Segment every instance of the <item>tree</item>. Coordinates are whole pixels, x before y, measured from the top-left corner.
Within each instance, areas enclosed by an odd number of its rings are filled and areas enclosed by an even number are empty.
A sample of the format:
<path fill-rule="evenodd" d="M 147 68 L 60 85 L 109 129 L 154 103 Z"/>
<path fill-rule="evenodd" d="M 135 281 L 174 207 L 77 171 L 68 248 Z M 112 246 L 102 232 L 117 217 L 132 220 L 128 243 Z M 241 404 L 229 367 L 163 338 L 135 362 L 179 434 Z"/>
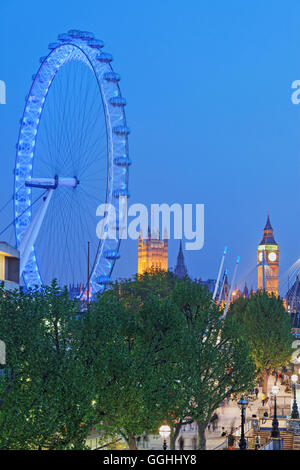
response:
<path fill-rule="evenodd" d="M 246 299 L 239 299 L 230 306 L 229 316 L 242 326 L 243 330 L 243 334 L 250 347 L 251 354 L 256 364 L 258 371 L 262 374 L 263 380 L 263 391 L 267 393 L 267 384 L 269 375 L 271 371 L 284 365 L 290 360 L 292 352 L 292 341 L 293 341 L 291 320 L 285 310 L 281 299 L 273 294 L 260 291 Z"/>
<path fill-rule="evenodd" d="M 86 367 L 86 350 L 83 349 L 81 340 L 82 334 L 77 303 L 70 300 L 68 292 L 60 290 L 55 283 L 41 291 L 5 291 L 2 286 L 0 290 L 0 336 L 6 344 L 7 363 L 2 370 L 0 386 L 0 449 L 78 449 L 85 448 L 85 440 L 94 423 L 92 401 L 95 394 L 93 369 Z"/>
<path fill-rule="evenodd" d="M 205 448 L 205 429 L 212 414 L 226 397 L 247 391 L 252 386 L 255 379 L 255 368 L 247 344 L 240 336 L 240 331 L 236 323 L 222 320 L 221 313 L 213 303 L 209 291 L 196 284 L 188 279 L 179 280 L 171 273 L 152 271 L 137 277 L 134 281 L 119 285 L 115 291 L 122 300 L 127 308 L 137 311 L 148 302 L 151 296 L 156 295 L 156 302 L 164 298 L 173 304 L 173 327 L 176 340 L 173 345 L 175 356 L 173 360 L 168 362 L 169 366 L 165 368 L 164 373 L 172 365 L 171 370 L 176 372 L 172 382 L 176 384 L 176 390 L 169 390 L 172 395 L 172 400 L 167 403 L 164 411 L 166 419 L 173 428 L 173 433 L 171 441 L 173 447 L 180 430 L 182 423 L 197 421 L 199 433 L 199 448 Z M 150 325 L 155 321 L 157 308 L 153 302 L 149 307 L 151 313 L 149 317 Z"/>
<path fill-rule="evenodd" d="M 173 307 L 177 312 L 177 316 L 173 313 L 173 323 L 172 328 L 177 331 L 175 339 L 172 346 L 175 356 L 173 363 L 167 362 L 172 369 L 176 367 L 175 381 L 169 384 L 170 388 L 165 396 L 168 397 L 163 415 L 160 421 L 164 420 L 170 425 L 171 429 L 170 445 L 171 449 L 175 449 L 175 443 L 180 431 L 182 424 L 191 423 L 191 420 L 186 418 L 187 414 L 187 406 L 180 379 L 184 371 L 185 366 L 183 360 L 185 352 L 185 341 L 189 339 L 185 336 L 186 324 L 182 322 L 182 315 L 178 315 L 179 311 L 174 303 Z M 153 320 L 156 316 L 154 305 L 152 301 L 154 295 L 158 299 L 169 299 L 171 302 L 171 294 L 178 280 L 173 273 L 159 270 L 154 268 L 140 275 L 136 275 L 134 279 L 115 284 L 113 290 L 118 299 L 122 301 L 126 307 L 136 312 L 148 301 L 152 302 L 150 319 Z M 169 361 L 171 356 L 168 356 Z M 169 398 L 172 394 L 172 399 Z M 156 427 L 155 432 L 158 432 Z"/>
<path fill-rule="evenodd" d="M 136 439 L 144 434 L 155 433 L 164 421 L 168 421 L 174 430 L 173 444 L 183 422 L 197 421 L 199 432 L 199 447 L 205 448 L 205 428 L 213 412 L 226 397 L 247 391 L 253 381 L 254 367 L 245 339 L 241 336 L 237 322 L 231 319 L 223 320 L 220 312 L 212 301 L 209 292 L 190 280 L 177 280 L 171 273 L 153 272 L 134 280 L 118 284 L 95 300 L 86 312 L 79 311 L 76 301 L 71 301 L 67 290 L 60 290 L 55 283 L 42 291 L 16 291 L 12 293 L 0 289 L 0 338 L 5 341 L 7 348 L 7 362 L 0 383 L 0 448 L 9 449 L 83 449 L 88 432 L 96 425 L 106 439 L 122 435 L 131 449 L 136 449 Z"/>
<path fill-rule="evenodd" d="M 223 320 L 221 313 L 212 300 L 209 292 L 190 280 L 178 281 L 172 294 L 172 298 L 184 316 L 187 325 L 188 335 L 187 347 L 185 354 L 185 376 L 183 380 L 183 386 L 186 393 L 186 400 L 189 404 L 189 415 L 198 425 L 198 441 L 199 449 L 205 449 L 206 445 L 205 430 L 212 415 L 224 399 L 243 393 L 253 386 L 256 374 L 254 364 L 250 356 L 250 352 L 247 343 L 241 336 L 240 329 L 237 324 L 229 319 Z"/>
<path fill-rule="evenodd" d="M 105 385 L 100 377 L 99 390 L 99 405 L 97 409 L 99 423 L 106 435 L 122 435 L 127 442 L 130 449 L 136 449 L 136 439 L 145 434 L 156 433 L 160 425 L 168 417 L 168 413 L 176 401 L 176 393 L 181 391 L 177 381 L 178 371 L 175 366 L 178 359 L 178 350 L 181 346 L 180 331 L 184 326 L 183 320 L 177 308 L 167 297 L 161 299 L 152 294 L 147 295 L 142 303 L 136 304 L 136 295 L 131 303 L 127 296 L 121 297 L 118 288 L 117 293 L 113 290 L 101 296 L 101 301 L 94 303 L 89 313 L 90 330 L 95 332 L 96 341 L 93 356 L 95 360 L 94 366 L 97 370 L 98 351 L 106 351 L 107 356 L 104 363 L 98 365 L 110 369 L 110 378 Z"/>
<path fill-rule="evenodd" d="M 154 268 L 153 268 L 141 274 L 137 275 L 136 274 L 133 280 L 123 280 L 114 284 L 113 290 L 119 299 L 126 300 L 133 308 L 137 305 L 140 306 L 143 302 L 149 298 L 149 295 L 155 295 L 160 298 L 164 298 L 169 297 L 177 281 L 176 275 L 169 271 L 164 271 Z"/>

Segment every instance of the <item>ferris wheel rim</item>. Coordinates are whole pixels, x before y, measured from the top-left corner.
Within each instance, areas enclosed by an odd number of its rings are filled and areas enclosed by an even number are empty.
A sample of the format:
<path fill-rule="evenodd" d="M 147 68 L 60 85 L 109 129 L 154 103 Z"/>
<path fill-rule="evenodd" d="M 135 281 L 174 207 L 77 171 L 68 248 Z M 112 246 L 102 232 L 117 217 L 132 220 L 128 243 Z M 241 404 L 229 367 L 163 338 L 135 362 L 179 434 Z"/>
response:
<path fill-rule="evenodd" d="M 27 175 L 23 177 L 23 185 L 28 174 L 32 174 L 33 163 L 36 159 L 35 150 L 35 145 L 38 134 L 40 122 L 47 99 L 48 92 L 54 81 L 57 73 L 68 61 L 80 60 L 90 67 L 96 80 L 103 106 L 105 122 L 107 145 L 107 166 L 105 200 L 106 204 L 113 203 L 113 193 L 120 187 L 128 189 L 128 169 L 120 171 L 120 167 L 114 162 L 119 158 L 126 157 L 129 162 L 128 151 L 128 132 L 122 134 L 122 144 L 115 145 L 114 124 L 122 122 L 124 128 L 128 129 L 124 107 L 124 101 L 118 83 L 119 79 L 113 70 L 110 61 L 101 67 L 95 62 L 98 54 L 97 48 L 86 43 L 86 39 L 76 39 L 70 36 L 67 41 L 62 41 L 53 46 L 47 56 L 43 58 L 29 90 L 20 124 L 16 156 L 14 190 L 14 210 L 16 223 L 15 224 L 16 245 L 18 248 L 24 235 L 24 227 L 27 229 L 32 219 L 31 207 L 27 209 L 24 217 L 27 217 L 27 223 L 23 224 L 22 231 L 18 225 L 21 209 L 24 210 L 24 204 L 17 208 L 19 191 L 24 192 L 24 188 L 19 184 L 22 179 L 18 172 L 18 163 L 22 163 L 23 157 L 28 157 L 28 152 L 32 154 L 30 164 L 28 158 L 27 164 L 23 162 L 23 166 L 27 168 Z M 90 276 L 93 293 L 105 290 L 106 280 L 111 276 L 115 263 L 119 256 L 120 239 L 112 240 L 105 239 L 99 241 Z M 39 99 L 40 108 L 37 113 L 38 119 L 31 127 L 32 135 L 25 138 L 25 143 L 31 142 L 31 147 L 22 148 L 22 132 L 26 126 L 26 119 L 31 113 L 29 105 L 35 95 L 38 82 L 42 83 L 41 77 L 46 66 L 50 75 L 50 82 L 41 87 Z M 26 287 L 42 286 L 42 279 L 36 257 L 35 249 L 33 246 L 29 263 L 29 274 L 25 270 L 23 276 Z M 53 63 L 51 68 L 51 61 L 54 55 L 68 51 L 69 47 L 69 53 L 58 65 Z M 118 101 L 122 104 L 114 108 L 114 117 L 108 99 Z M 107 91 L 104 85 L 106 84 L 104 74 L 109 75 L 109 84 Z M 27 201 L 31 198 L 31 191 L 26 189 L 28 197 L 25 197 Z M 79 58 L 71 55 L 79 50 Z M 104 253 L 109 252 L 110 256 L 104 259 Z M 114 251 L 116 253 L 115 258 L 111 255 Z M 110 54 L 105 54 L 109 58 Z M 118 201 L 114 201 L 116 206 Z"/>

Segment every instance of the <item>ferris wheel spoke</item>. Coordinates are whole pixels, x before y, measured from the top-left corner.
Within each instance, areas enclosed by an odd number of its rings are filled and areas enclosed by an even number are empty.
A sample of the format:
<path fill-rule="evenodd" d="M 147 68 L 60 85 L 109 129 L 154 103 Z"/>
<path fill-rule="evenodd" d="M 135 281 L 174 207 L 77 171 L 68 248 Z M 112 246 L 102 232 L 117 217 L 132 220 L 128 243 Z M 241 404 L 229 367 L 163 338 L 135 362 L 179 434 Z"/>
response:
<path fill-rule="evenodd" d="M 101 163 L 107 159 L 106 155 L 101 158 L 102 153 L 98 152 L 100 153 L 97 152 L 93 158 L 90 157 L 89 159 L 85 164 L 85 165 L 82 164 L 80 168 L 79 174 L 84 174 L 86 170 L 90 169 L 94 167 L 96 162 L 100 160 L 101 162 Z"/>
<path fill-rule="evenodd" d="M 91 169 L 88 167 L 83 171 L 81 171 L 81 181 L 90 180 L 97 180 L 99 177 L 100 176 L 102 177 L 102 176 L 107 174 L 107 170 L 106 165 L 105 167 L 101 167 L 101 168 L 95 171 L 90 171 L 88 174 L 87 171 Z"/>

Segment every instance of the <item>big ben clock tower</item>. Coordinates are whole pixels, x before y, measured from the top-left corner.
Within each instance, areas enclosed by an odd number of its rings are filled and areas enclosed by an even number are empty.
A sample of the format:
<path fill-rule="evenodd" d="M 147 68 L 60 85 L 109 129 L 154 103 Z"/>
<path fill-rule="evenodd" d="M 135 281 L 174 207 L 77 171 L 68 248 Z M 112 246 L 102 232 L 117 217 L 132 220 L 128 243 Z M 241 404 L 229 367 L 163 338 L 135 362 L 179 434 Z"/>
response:
<path fill-rule="evenodd" d="M 269 215 L 268 215 L 266 224 L 264 229 L 263 238 L 261 242 L 258 247 L 257 259 L 258 265 L 258 290 L 265 290 L 269 293 L 273 293 L 278 297 L 278 279 L 279 257 L 279 250 L 278 245 L 275 240 L 273 234 L 273 229 L 271 225 Z"/>

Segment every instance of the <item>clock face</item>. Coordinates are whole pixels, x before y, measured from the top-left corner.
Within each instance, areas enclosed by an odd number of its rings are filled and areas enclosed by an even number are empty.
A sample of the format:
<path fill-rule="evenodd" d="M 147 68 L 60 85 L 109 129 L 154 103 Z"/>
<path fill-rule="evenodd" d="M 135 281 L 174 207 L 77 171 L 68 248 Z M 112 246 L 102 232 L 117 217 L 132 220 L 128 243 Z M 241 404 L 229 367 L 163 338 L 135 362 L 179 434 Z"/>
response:
<path fill-rule="evenodd" d="M 263 257 L 263 253 L 261 251 L 259 254 L 259 261 L 262 261 Z"/>
<path fill-rule="evenodd" d="M 276 261 L 277 257 L 276 253 L 272 252 L 271 251 L 268 255 L 268 257 L 269 261 L 273 262 Z"/>

